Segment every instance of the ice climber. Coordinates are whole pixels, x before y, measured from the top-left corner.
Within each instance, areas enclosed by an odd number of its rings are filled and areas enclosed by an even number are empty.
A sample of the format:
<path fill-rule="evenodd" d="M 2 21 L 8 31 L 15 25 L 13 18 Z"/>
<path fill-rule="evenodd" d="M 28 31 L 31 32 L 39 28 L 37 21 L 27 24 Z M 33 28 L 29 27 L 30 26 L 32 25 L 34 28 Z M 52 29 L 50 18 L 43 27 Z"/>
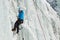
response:
<path fill-rule="evenodd" d="M 18 14 L 19 13 L 16 21 L 14 25 L 14 28 L 11 30 L 13 31 L 17 30 L 17 33 L 19 33 L 19 25 L 21 25 L 23 23 L 24 19 L 24 11 L 22 10 L 18 10 Z"/>

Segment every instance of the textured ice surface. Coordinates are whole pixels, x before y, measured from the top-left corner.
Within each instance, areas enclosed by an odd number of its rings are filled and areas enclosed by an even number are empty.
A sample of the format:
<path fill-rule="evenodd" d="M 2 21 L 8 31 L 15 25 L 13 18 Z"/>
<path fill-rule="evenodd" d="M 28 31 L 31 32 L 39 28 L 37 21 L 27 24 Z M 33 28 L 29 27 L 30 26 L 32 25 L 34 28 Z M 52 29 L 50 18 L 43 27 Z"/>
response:
<path fill-rule="evenodd" d="M 60 40 L 59 38 L 60 36 L 59 35 L 60 21 L 56 11 L 54 11 L 52 7 L 51 7 L 49 3 L 48 4 L 46 0 L 18 0 L 20 2 L 18 3 L 17 4 L 17 0 L 6 0 L 7 1 L 1 0 L 0 3 L 0 40 L 16 40 L 16 39 L 19 40 L 23 40 L 21 39 L 23 36 L 24 40 Z M 25 12 L 25 16 L 24 23 L 22 25 L 23 29 L 21 31 L 20 29 L 19 36 L 17 35 L 13 36 L 13 32 L 11 31 L 12 27 L 13 23 L 14 24 L 17 19 L 17 17 L 16 17 L 18 14 L 18 9 L 17 5 L 20 6 L 21 6 L 21 7 Z M 11 24 L 12 21 L 12 25 Z M 19 39 L 17 39 L 17 38 L 18 38 Z"/>
<path fill-rule="evenodd" d="M 50 1 L 52 0 L 47 0 L 47 1 L 51 6 L 57 13 L 57 14 L 59 17 L 60 19 L 60 0 L 54 0 Z"/>

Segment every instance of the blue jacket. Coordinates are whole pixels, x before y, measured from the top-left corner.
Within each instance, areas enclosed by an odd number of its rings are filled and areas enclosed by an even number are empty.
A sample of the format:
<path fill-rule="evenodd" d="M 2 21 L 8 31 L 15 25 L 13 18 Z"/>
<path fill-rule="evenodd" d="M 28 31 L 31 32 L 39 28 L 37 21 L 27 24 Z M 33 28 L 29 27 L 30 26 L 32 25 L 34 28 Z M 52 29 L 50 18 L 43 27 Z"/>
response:
<path fill-rule="evenodd" d="M 23 10 L 19 10 L 18 18 L 24 20 L 24 11 Z"/>

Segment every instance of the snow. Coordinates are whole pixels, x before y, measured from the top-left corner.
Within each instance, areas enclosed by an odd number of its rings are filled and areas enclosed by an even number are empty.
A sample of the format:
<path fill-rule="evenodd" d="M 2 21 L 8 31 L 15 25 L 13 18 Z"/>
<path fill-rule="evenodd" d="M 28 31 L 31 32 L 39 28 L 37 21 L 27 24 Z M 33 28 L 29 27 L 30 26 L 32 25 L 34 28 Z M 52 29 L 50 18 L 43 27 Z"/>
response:
<path fill-rule="evenodd" d="M 0 40 L 22 40 L 23 37 L 24 39 L 25 40 L 60 40 L 59 37 L 59 32 L 58 28 L 60 27 L 60 21 L 56 11 L 54 11 L 54 9 L 50 6 L 49 2 L 48 4 L 46 0 L 18 0 L 18 2 L 17 4 L 17 0 L 5 0 L 7 1 L 1 0 L 0 3 Z M 16 6 L 21 6 L 21 7 L 25 12 L 25 16 L 24 23 L 22 25 L 23 29 L 21 30 L 20 30 L 19 34 L 17 34 L 13 36 L 13 32 L 11 30 L 13 25 L 17 19 L 17 17 L 16 17 L 18 14 L 18 8 L 20 8 Z M 11 23 L 12 21 L 12 25 Z M 21 4 L 20 5 L 20 3 L 21 3 Z"/>

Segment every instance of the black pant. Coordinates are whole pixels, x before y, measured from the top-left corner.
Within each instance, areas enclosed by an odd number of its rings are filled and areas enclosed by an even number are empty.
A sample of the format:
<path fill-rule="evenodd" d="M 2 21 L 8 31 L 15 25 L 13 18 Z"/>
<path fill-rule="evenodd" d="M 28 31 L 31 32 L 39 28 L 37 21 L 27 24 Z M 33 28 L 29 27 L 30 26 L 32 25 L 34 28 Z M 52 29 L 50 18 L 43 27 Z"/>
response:
<path fill-rule="evenodd" d="M 19 25 L 23 23 L 23 19 L 19 19 L 15 22 L 14 27 L 15 30 L 17 27 L 17 34 L 19 31 Z"/>

